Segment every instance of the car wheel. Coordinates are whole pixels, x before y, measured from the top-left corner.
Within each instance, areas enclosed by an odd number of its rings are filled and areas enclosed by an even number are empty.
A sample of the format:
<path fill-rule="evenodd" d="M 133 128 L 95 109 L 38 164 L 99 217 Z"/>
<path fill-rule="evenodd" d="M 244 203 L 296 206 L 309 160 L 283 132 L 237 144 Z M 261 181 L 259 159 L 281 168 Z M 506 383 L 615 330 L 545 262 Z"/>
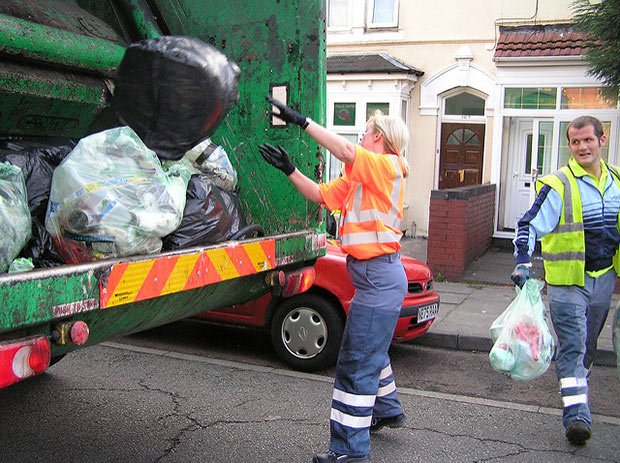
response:
<path fill-rule="evenodd" d="M 344 327 L 339 308 L 332 302 L 320 295 L 309 293 L 305 293 L 284 300 L 277 309 L 271 324 L 271 338 L 273 346 L 278 356 L 293 369 L 307 372 L 320 370 L 333 366 L 336 362 L 342 338 Z"/>

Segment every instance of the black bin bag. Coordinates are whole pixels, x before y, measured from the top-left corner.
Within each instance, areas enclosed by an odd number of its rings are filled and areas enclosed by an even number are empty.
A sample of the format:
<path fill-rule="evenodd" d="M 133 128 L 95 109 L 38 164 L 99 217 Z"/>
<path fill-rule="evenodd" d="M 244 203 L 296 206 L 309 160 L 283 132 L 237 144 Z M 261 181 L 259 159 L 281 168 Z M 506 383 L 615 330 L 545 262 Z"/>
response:
<path fill-rule="evenodd" d="M 0 162 L 8 162 L 21 168 L 26 184 L 29 207 L 31 215 L 43 221 L 45 217 L 50 192 L 52 176 L 54 170 L 75 146 L 74 142 L 70 140 L 61 140 L 56 145 L 52 142 L 20 141 L 0 140 Z"/>
<path fill-rule="evenodd" d="M 207 175 L 192 175 L 187 190 L 186 203 L 181 224 L 174 232 L 163 238 L 163 249 L 170 250 L 214 244 L 228 240 L 241 229 L 246 227 L 246 221 L 241 209 L 237 194 L 234 192 L 222 189 L 215 185 Z"/>
<path fill-rule="evenodd" d="M 129 46 L 117 71 L 113 103 L 116 113 L 122 124 L 130 126 L 150 149 L 156 152 L 160 159 L 178 160 L 201 140 L 212 135 L 230 110 L 239 101 L 238 89 L 239 67 L 214 47 L 195 38 L 183 36 L 162 36 L 155 39 L 139 41 Z"/>

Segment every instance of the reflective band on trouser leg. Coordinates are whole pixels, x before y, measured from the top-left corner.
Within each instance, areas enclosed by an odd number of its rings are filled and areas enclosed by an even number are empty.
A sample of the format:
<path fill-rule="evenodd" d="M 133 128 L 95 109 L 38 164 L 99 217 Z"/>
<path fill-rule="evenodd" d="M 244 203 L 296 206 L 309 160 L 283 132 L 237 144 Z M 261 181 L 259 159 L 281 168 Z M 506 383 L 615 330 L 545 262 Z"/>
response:
<path fill-rule="evenodd" d="M 579 378 L 571 377 L 569 378 L 561 378 L 559 382 L 560 384 L 560 388 L 564 408 L 587 405 L 588 401 L 588 387 L 586 378 Z"/>
<path fill-rule="evenodd" d="M 372 418 L 371 416 L 367 416 L 361 417 L 350 415 L 332 408 L 330 416 L 330 420 L 337 422 L 344 426 L 357 429 L 366 428 L 370 426 Z"/>
<path fill-rule="evenodd" d="M 380 375 L 379 388 L 373 412 L 373 416 L 379 418 L 391 417 L 399 415 L 403 413 L 402 407 L 397 397 L 397 392 L 396 385 L 390 364 L 388 364 L 382 371 Z"/>
<path fill-rule="evenodd" d="M 560 388 L 563 389 L 569 388 L 586 387 L 587 385 L 587 380 L 584 378 L 578 378 L 573 377 L 569 378 L 561 378 L 559 382 L 560 384 Z"/>
<path fill-rule="evenodd" d="M 569 407 L 580 404 L 587 404 L 587 394 L 579 394 L 575 395 L 566 395 L 562 397 L 564 407 Z"/>
<path fill-rule="evenodd" d="M 560 378 L 560 390 L 562 398 L 563 408 L 563 423 L 565 427 L 572 422 L 579 420 L 592 424 L 592 419 L 588 403 L 588 387 L 586 378 Z"/>
<path fill-rule="evenodd" d="M 332 399 L 345 404 L 357 407 L 372 407 L 375 402 L 375 395 L 360 395 L 352 394 L 342 391 L 338 389 L 334 388 L 333 393 Z"/>

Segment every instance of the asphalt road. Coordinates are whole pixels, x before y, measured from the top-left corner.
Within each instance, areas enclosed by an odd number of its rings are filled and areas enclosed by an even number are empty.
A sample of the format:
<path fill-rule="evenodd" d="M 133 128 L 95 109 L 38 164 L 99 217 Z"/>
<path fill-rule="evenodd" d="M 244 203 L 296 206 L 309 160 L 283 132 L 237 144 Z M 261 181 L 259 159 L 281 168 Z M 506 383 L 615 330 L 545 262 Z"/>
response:
<path fill-rule="evenodd" d="M 392 345 L 390 355 L 398 386 L 525 404 L 558 409 L 561 405 L 554 365 L 541 377 L 531 382 L 515 381 L 494 371 L 491 367 L 486 352 L 462 351 L 427 348 L 412 344 Z M 123 342 L 172 350 L 277 368 L 287 368 L 285 364 L 278 360 L 271 347 L 269 338 L 259 331 L 191 321 L 183 321 L 124 338 Z M 595 366 L 590 379 L 590 397 L 592 412 L 620 418 L 620 381 L 615 368 Z M 334 369 L 317 373 L 333 377 Z"/>
<path fill-rule="evenodd" d="M 250 331 L 196 328 L 194 324 L 182 323 L 75 352 L 50 369 L 49 373 L 0 391 L 0 407 L 2 411 L 0 462 L 218 462 L 309 462 L 313 453 L 327 448 L 329 403 L 332 380 L 330 374 L 305 374 L 289 371 L 275 360 L 266 339 Z M 582 449 L 567 444 L 560 427 L 557 393 L 545 392 L 541 396 L 556 394 L 554 407 L 525 403 L 523 391 L 503 390 L 504 399 L 481 398 L 469 393 L 468 386 L 485 382 L 486 373 L 466 365 L 469 358 L 474 366 L 482 354 L 436 350 L 414 346 L 398 346 L 391 352 L 402 399 L 409 418 L 406 428 L 386 431 L 372 438 L 373 463 L 436 462 L 620 462 L 620 420 L 601 408 L 595 418 L 593 441 Z M 547 383 L 534 381 L 520 386 L 537 390 Z M 493 390 L 505 380 L 500 376 L 499 382 L 477 387 Z M 617 398 L 619 380 L 611 375 L 612 389 Z M 463 379 L 457 370 L 470 371 Z M 408 384 L 413 376 L 417 384 Z"/>

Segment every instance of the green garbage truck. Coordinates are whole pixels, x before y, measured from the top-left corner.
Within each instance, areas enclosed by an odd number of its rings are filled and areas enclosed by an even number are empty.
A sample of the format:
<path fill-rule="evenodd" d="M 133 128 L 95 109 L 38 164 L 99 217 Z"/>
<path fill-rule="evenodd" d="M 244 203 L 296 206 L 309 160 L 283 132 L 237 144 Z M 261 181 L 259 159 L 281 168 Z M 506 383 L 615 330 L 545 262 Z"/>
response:
<path fill-rule="evenodd" d="M 0 388 L 41 373 L 71 351 L 117 337 L 156 327 L 203 311 L 245 302 L 270 291 L 281 297 L 301 291 L 312 283 L 314 262 L 326 252 L 324 216 L 320 208 L 297 195 L 285 177 L 262 161 L 256 147 L 262 143 L 284 144 L 299 169 L 318 181 L 322 179 L 324 154 L 318 145 L 310 143 L 297 127 L 283 125 L 269 116 L 265 97 L 270 94 L 297 107 L 317 121 L 325 121 L 325 2 L 321 0 L 39 0 L 3 0 L 0 4 L 0 140 L 45 142 L 60 139 L 76 140 L 120 125 L 112 106 L 116 72 L 130 43 L 162 36 L 192 36 L 216 48 L 239 67 L 238 100 L 210 138 L 225 149 L 238 176 L 239 204 L 250 227 L 233 239 L 213 244 L 150 254 L 39 268 L 26 272 L 0 274 Z"/>

